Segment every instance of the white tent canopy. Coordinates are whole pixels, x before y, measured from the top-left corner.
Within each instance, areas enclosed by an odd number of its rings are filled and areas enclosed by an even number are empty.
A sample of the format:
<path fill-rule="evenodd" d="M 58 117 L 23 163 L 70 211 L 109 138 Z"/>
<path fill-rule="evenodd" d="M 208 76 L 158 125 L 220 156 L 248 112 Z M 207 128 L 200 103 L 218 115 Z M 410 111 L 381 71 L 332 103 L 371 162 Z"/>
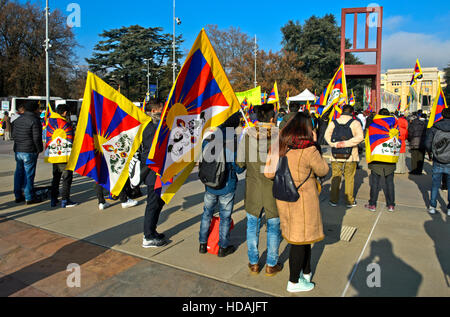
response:
<path fill-rule="evenodd" d="M 300 102 L 315 101 L 315 95 L 312 93 L 307 89 L 306 88 L 303 92 L 296 96 L 291 97 L 287 100 L 290 102 L 296 102 L 296 101 Z"/>

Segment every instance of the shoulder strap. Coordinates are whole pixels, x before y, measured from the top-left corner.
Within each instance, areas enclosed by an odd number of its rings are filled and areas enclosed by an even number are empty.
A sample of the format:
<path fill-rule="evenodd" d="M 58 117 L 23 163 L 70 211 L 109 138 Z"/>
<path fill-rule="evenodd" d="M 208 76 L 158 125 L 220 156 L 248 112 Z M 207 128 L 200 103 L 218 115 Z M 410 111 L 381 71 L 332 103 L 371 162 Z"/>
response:
<path fill-rule="evenodd" d="M 312 169 L 311 169 L 306 179 L 297 187 L 296 186 L 297 192 L 303 184 L 306 183 L 306 182 L 310 177 L 312 173 Z M 300 162 L 303 154 L 303 150 L 302 152 L 299 160 L 299 164 L 300 166 Z"/>
<path fill-rule="evenodd" d="M 353 118 L 349 120 L 345 125 L 345 127 L 348 127 L 349 128 L 351 124 L 352 124 L 355 119 L 354 120 Z"/>

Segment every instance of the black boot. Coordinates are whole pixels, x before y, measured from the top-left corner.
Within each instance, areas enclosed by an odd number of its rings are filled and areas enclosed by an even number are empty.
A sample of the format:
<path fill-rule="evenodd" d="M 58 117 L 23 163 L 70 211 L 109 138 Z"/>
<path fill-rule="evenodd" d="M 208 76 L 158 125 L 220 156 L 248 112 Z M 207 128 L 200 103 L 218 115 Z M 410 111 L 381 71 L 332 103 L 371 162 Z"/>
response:
<path fill-rule="evenodd" d="M 199 253 L 203 254 L 207 253 L 207 244 L 200 244 L 199 251 Z"/>
<path fill-rule="evenodd" d="M 235 252 L 236 248 L 233 246 L 231 245 L 225 248 L 219 248 L 218 255 L 218 257 L 226 257 L 226 256 L 231 254 Z"/>

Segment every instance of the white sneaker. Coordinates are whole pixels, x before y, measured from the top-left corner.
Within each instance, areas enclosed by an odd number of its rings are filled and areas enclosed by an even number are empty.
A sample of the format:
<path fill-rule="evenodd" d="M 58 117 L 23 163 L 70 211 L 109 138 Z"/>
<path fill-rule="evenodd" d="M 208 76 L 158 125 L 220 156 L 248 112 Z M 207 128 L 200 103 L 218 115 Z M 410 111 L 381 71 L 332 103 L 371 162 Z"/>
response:
<path fill-rule="evenodd" d="M 122 203 L 122 207 L 123 209 L 133 207 L 137 205 L 138 203 L 138 201 L 130 199 L 128 199 L 128 201 L 124 203 Z"/>
<path fill-rule="evenodd" d="M 98 208 L 100 209 L 98 210 L 103 210 L 111 206 L 110 205 L 110 204 L 106 202 L 104 203 L 100 203 Z"/>
<path fill-rule="evenodd" d="M 428 211 L 430 215 L 431 214 L 435 214 L 436 212 L 435 208 L 433 207 L 429 207 Z"/>
<path fill-rule="evenodd" d="M 304 292 L 311 291 L 315 286 L 314 284 L 306 281 L 307 280 L 301 279 L 300 278 L 299 283 L 293 283 L 289 281 L 288 280 L 287 291 L 293 293 L 300 292 Z"/>
<path fill-rule="evenodd" d="M 309 274 L 305 274 L 301 275 L 303 276 L 303 280 L 304 279 L 309 283 L 311 283 L 312 274 L 311 273 Z"/>

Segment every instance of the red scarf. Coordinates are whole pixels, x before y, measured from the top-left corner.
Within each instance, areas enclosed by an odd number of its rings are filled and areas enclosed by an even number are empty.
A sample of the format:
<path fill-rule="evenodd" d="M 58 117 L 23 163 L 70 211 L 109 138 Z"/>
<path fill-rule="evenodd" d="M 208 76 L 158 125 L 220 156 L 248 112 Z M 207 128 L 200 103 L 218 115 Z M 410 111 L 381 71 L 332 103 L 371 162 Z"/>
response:
<path fill-rule="evenodd" d="M 301 139 L 298 137 L 293 137 L 289 143 L 289 148 L 294 149 L 304 149 L 315 145 L 315 143 L 309 140 Z"/>

